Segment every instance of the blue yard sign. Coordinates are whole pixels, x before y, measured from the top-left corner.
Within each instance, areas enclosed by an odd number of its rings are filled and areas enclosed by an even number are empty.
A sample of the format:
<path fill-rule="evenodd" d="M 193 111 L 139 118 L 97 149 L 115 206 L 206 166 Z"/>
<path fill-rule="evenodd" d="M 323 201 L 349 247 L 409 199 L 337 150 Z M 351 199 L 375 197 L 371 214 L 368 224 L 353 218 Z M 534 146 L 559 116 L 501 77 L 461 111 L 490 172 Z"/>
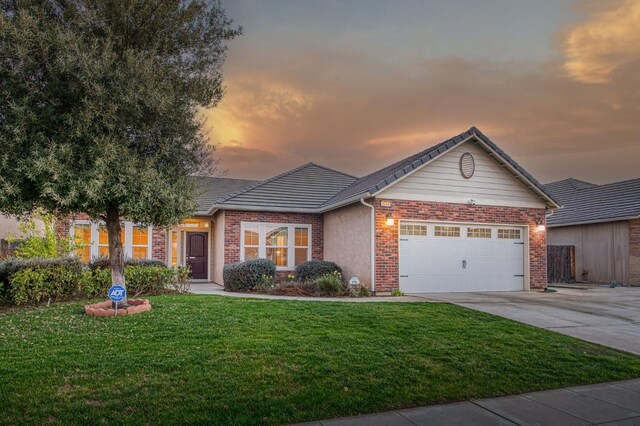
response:
<path fill-rule="evenodd" d="M 126 290 L 123 286 L 119 285 L 114 285 L 109 289 L 108 294 L 109 299 L 114 302 L 119 302 L 125 299 L 126 295 Z"/>

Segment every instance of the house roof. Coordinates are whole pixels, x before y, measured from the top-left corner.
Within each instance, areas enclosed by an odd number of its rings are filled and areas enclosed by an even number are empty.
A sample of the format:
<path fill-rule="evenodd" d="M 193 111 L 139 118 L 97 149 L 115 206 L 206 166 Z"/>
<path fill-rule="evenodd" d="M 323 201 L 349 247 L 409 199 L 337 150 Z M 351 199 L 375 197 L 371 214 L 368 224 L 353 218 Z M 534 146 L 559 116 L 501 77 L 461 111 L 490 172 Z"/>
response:
<path fill-rule="evenodd" d="M 324 207 L 328 209 L 337 207 L 355 198 L 373 196 L 399 179 L 438 157 L 454 147 L 472 138 L 481 141 L 497 154 L 498 159 L 512 167 L 516 172 L 516 176 L 548 203 L 552 208 L 560 206 L 539 182 L 474 126 L 470 129 L 456 136 L 381 169 L 359 179 L 325 203 Z"/>
<path fill-rule="evenodd" d="M 208 177 L 194 177 L 198 182 L 199 190 L 199 194 L 197 202 L 198 208 L 196 214 L 207 214 L 212 206 L 217 200 L 229 195 L 249 186 L 256 184 L 261 181 L 251 180 L 226 178 Z"/>
<path fill-rule="evenodd" d="M 354 182 L 358 178 L 314 163 L 308 163 L 269 179 L 257 183 L 234 193 L 229 194 L 215 203 L 214 208 L 253 210 L 286 211 L 316 212 L 321 205 Z"/>
<path fill-rule="evenodd" d="M 312 163 L 306 164 L 269 179 L 246 185 L 239 184 L 238 190 L 229 192 L 221 197 L 210 196 L 203 200 L 200 209 L 204 210 L 208 206 L 207 212 L 211 213 L 217 209 L 230 209 L 266 211 L 301 212 L 322 213 L 355 202 L 362 198 L 372 197 L 398 180 L 448 151 L 454 147 L 468 140 L 473 140 L 480 143 L 520 181 L 539 196 L 551 209 L 560 206 L 541 184 L 476 128 L 472 127 L 467 131 L 361 178 L 356 177 Z"/>
<path fill-rule="evenodd" d="M 562 208 L 556 211 L 546 219 L 549 227 L 605 222 L 640 218 L 640 179 L 629 180 L 602 185 L 598 185 L 571 178 L 547 184 L 545 188 L 562 204 Z"/>

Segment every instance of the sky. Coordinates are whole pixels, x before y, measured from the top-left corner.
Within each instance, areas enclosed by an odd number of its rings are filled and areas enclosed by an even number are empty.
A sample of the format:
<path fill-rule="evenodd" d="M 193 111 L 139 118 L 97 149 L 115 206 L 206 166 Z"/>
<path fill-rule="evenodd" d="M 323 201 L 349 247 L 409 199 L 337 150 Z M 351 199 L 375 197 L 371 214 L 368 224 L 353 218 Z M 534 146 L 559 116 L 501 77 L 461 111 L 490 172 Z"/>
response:
<path fill-rule="evenodd" d="M 224 69 L 226 95 L 217 107 L 204 111 L 209 142 L 218 146 L 219 168 L 227 177 L 263 179 L 311 161 L 360 177 L 476 126 L 544 184 L 571 176 L 598 184 L 640 177 L 640 0 L 450 0 L 446 1 L 308 0 L 221 0 L 229 17 L 244 28 L 244 35 L 230 42 Z"/>

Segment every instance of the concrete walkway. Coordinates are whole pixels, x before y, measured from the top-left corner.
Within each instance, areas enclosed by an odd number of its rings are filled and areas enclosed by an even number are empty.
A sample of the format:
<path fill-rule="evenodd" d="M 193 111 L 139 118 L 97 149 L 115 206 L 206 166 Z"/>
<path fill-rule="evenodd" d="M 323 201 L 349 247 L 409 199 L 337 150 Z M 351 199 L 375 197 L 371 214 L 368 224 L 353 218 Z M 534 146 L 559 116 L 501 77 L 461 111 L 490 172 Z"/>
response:
<path fill-rule="evenodd" d="M 190 293 L 197 294 L 217 295 L 230 297 L 268 299 L 281 300 L 291 300 L 310 301 L 314 302 L 321 301 L 346 302 L 435 302 L 435 300 L 429 300 L 422 297 L 414 296 L 401 296 L 393 297 L 389 296 L 377 297 L 364 297 L 360 298 L 342 297 L 313 297 L 291 296 L 281 296 L 249 293 L 225 292 L 223 286 L 212 283 L 192 283 Z"/>
<path fill-rule="evenodd" d="M 343 426 L 352 426 L 368 425 L 372 426 L 461 425 L 556 425 L 561 426 L 584 425 L 640 425 L 640 379 L 608 383 L 524 394 L 497 398 L 483 399 L 445 405 L 438 405 L 308 423 L 304 425 Z"/>

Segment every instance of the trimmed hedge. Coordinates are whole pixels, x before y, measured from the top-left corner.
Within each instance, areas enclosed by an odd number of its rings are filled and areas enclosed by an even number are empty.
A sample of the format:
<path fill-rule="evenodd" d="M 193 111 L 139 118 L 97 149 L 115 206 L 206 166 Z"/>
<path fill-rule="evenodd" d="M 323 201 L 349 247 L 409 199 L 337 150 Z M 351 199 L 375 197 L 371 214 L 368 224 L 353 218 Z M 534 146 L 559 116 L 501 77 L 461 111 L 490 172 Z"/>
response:
<path fill-rule="evenodd" d="M 106 296 L 108 290 L 111 286 L 111 269 L 98 267 L 89 270 L 76 258 L 42 259 L 24 259 L 10 258 L 0 262 L 0 302 L 17 305 L 47 301 L 57 301 L 78 298 L 88 298 Z M 143 294 L 151 295 L 163 292 L 169 286 L 178 291 L 185 291 L 188 287 L 189 269 L 184 267 L 171 268 L 152 262 L 129 262 L 125 269 L 125 274 L 128 297 L 133 297 Z"/>
<path fill-rule="evenodd" d="M 313 260 L 311 261 L 304 262 L 296 266 L 295 273 L 296 280 L 300 282 L 312 281 L 322 276 L 336 272 L 342 274 L 342 269 L 334 262 L 322 260 Z"/>
<path fill-rule="evenodd" d="M 144 267 L 155 266 L 160 266 L 164 267 L 167 265 L 163 261 L 155 259 L 134 259 L 128 258 L 124 260 L 126 266 L 140 266 Z M 93 270 L 100 269 L 110 269 L 110 261 L 108 257 L 101 256 L 103 257 L 94 258 L 89 264 L 89 268 Z"/>
<path fill-rule="evenodd" d="M 276 274 L 276 264 L 270 260 L 264 259 L 256 259 L 248 261 L 225 265 L 223 269 L 223 280 L 225 289 L 231 291 L 245 291 L 252 290 L 257 286 L 273 280 Z"/>

